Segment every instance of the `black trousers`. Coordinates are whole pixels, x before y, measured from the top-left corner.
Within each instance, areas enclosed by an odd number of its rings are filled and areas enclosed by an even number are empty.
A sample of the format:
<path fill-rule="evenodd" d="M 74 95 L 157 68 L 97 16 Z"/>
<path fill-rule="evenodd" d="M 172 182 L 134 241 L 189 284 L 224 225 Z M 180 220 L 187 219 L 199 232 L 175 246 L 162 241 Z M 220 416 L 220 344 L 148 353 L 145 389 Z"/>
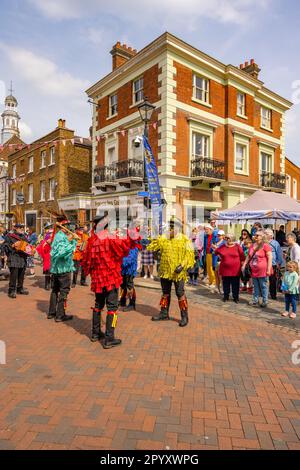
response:
<path fill-rule="evenodd" d="M 47 271 L 43 271 L 44 277 L 45 275 L 45 288 L 48 288 L 50 286 L 51 282 L 51 277 L 50 270 L 45 270 Z"/>
<path fill-rule="evenodd" d="M 224 276 L 222 277 L 223 285 L 224 299 L 229 299 L 230 291 L 231 288 L 233 299 L 238 301 L 239 297 L 240 281 L 240 277 L 238 276 Z"/>
<path fill-rule="evenodd" d="M 170 280 L 162 278 L 161 279 L 161 283 L 162 291 L 164 295 L 170 295 L 171 293 L 173 281 L 174 283 L 176 295 L 178 299 L 185 295 L 184 282 L 184 280 L 181 280 L 177 282 Z"/>
<path fill-rule="evenodd" d="M 119 289 L 115 288 L 107 292 L 106 288 L 102 293 L 96 293 L 95 296 L 95 308 L 97 308 L 102 311 L 106 304 L 107 309 L 108 313 L 110 311 L 112 311 L 116 312 L 118 309 L 118 290 Z"/>
<path fill-rule="evenodd" d="M 76 284 L 77 280 L 77 277 L 80 270 L 81 274 L 80 283 L 83 284 L 86 282 L 86 277 L 84 273 L 84 271 L 80 264 L 81 262 L 76 260 L 74 263 L 75 270 L 73 274 L 73 284 Z"/>
<path fill-rule="evenodd" d="M 269 278 L 269 290 L 271 298 L 274 300 L 277 298 L 277 286 L 278 274 L 278 270 L 277 266 L 273 266 L 273 273 Z"/>
<path fill-rule="evenodd" d="M 65 305 L 68 295 L 70 291 L 71 281 L 71 273 L 66 273 L 64 274 L 52 274 L 52 290 L 50 298 L 49 313 L 51 315 L 56 316 L 56 318 L 62 318 L 65 314 Z"/>
<path fill-rule="evenodd" d="M 21 268 L 11 267 L 10 266 L 9 290 L 10 293 L 23 288 L 24 281 L 25 275 L 26 267 Z"/>

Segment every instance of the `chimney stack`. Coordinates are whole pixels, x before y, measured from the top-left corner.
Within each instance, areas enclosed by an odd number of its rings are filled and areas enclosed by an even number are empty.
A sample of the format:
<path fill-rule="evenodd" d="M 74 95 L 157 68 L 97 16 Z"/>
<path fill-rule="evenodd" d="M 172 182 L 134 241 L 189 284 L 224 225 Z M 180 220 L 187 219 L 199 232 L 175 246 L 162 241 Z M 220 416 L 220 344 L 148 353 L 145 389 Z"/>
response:
<path fill-rule="evenodd" d="M 112 48 L 110 52 L 112 56 L 112 69 L 114 70 L 122 65 L 137 54 L 137 50 L 124 44 L 122 46 L 119 40 Z"/>
<path fill-rule="evenodd" d="M 58 128 L 65 128 L 65 122 L 66 122 L 65 120 L 60 118 L 58 121 Z"/>
<path fill-rule="evenodd" d="M 239 68 L 245 72 L 249 74 L 256 79 L 258 79 L 259 72 L 261 71 L 261 70 L 257 64 L 255 63 L 254 59 L 250 59 L 250 65 L 248 61 L 247 62 L 246 60 L 244 64 L 240 64 Z"/>

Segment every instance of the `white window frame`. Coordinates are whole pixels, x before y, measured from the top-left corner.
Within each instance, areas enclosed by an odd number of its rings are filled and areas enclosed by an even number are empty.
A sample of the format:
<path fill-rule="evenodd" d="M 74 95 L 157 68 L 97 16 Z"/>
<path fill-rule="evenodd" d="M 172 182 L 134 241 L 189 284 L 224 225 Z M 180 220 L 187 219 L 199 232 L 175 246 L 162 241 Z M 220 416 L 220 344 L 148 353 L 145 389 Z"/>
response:
<path fill-rule="evenodd" d="M 196 102 L 207 104 L 205 105 L 210 104 L 210 81 L 208 78 L 196 73 L 193 73 L 192 95 L 193 100 L 198 101 Z M 197 78 L 203 81 L 202 83 L 202 87 L 201 88 L 197 86 Z M 197 97 L 197 91 L 200 90 L 201 96 L 201 98 Z M 206 84 L 206 87 L 203 88 L 203 84 Z M 204 94 L 204 98 L 203 100 L 203 96 Z"/>
<path fill-rule="evenodd" d="M 244 92 L 237 90 L 237 116 L 239 116 L 245 118 L 246 116 L 246 95 Z M 243 97 L 242 101 L 239 101 L 239 97 Z M 240 108 L 242 109 L 239 109 Z"/>
<path fill-rule="evenodd" d="M 261 128 L 269 130 L 272 130 L 272 111 L 271 109 L 264 106 L 261 106 L 260 110 Z M 268 116 L 263 116 L 263 112 L 266 111 L 267 111 Z"/>
<path fill-rule="evenodd" d="M 118 114 L 118 94 L 116 93 L 112 93 L 114 94 L 109 95 L 109 117 L 117 116 Z M 114 103 L 112 103 L 112 100 L 115 96 L 116 98 L 116 102 Z M 116 107 L 116 111 L 113 113 L 112 111 L 114 106 Z"/>
<path fill-rule="evenodd" d="M 190 152 L 189 150 L 190 158 L 189 171 L 189 175 L 190 177 L 191 167 L 191 161 L 198 157 L 194 157 L 193 152 L 193 135 L 194 133 L 198 133 L 203 135 L 209 137 L 208 153 L 207 157 L 202 157 L 205 158 L 213 158 L 214 133 L 214 127 L 212 127 L 203 123 L 198 123 L 195 121 L 190 121 Z"/>
<path fill-rule="evenodd" d="M 274 152 L 265 150 L 264 149 L 260 149 L 260 171 L 262 174 L 264 170 L 265 173 L 273 173 L 274 163 Z M 262 154 L 266 155 L 270 157 L 270 169 L 268 170 L 267 171 L 262 169 Z"/>
<path fill-rule="evenodd" d="M 240 175 L 249 176 L 249 155 L 250 143 L 250 139 L 242 135 L 236 134 L 234 136 L 234 173 Z M 237 168 L 237 145 L 241 145 L 245 148 L 245 152 L 244 159 L 243 169 L 241 170 Z"/>
<path fill-rule="evenodd" d="M 31 184 L 28 184 L 28 204 L 29 204 L 33 203 L 34 187 L 33 183 L 29 183 Z"/>
<path fill-rule="evenodd" d="M 115 147 L 115 150 L 116 158 L 115 162 L 117 162 L 119 158 L 119 152 L 118 154 L 119 149 L 119 145 L 117 133 L 116 136 L 112 135 L 112 136 L 107 138 L 105 142 L 105 165 L 107 166 L 111 164 L 110 162 L 109 164 L 108 152 L 110 148 Z"/>
<path fill-rule="evenodd" d="M 293 193 L 292 197 L 297 200 L 298 191 L 297 184 L 297 179 L 293 178 Z"/>
<path fill-rule="evenodd" d="M 132 103 L 135 105 L 140 103 L 143 102 L 144 98 L 144 77 L 142 76 L 139 77 L 133 80 L 132 89 Z M 136 90 L 135 89 L 135 83 L 140 82 L 138 81 L 142 81 L 142 86 Z M 136 94 L 142 92 L 142 98 L 138 100 L 136 100 Z"/>
<path fill-rule="evenodd" d="M 49 196 L 48 200 L 50 201 L 55 200 L 55 196 L 56 182 L 55 178 L 50 178 L 49 181 Z"/>
<path fill-rule="evenodd" d="M 16 174 L 17 168 L 16 164 L 13 164 L 12 167 L 12 178 L 15 179 L 16 179 Z"/>
<path fill-rule="evenodd" d="M 14 187 L 12 190 L 12 205 L 16 205 L 16 190 Z"/>
<path fill-rule="evenodd" d="M 46 201 L 46 182 L 47 181 L 44 180 L 40 181 L 40 202 Z M 44 191 L 42 193 L 42 189 L 43 187 Z"/>
<path fill-rule="evenodd" d="M 49 166 L 54 165 L 56 163 L 55 160 L 56 149 L 54 145 L 50 147 L 50 161 Z"/>
<path fill-rule="evenodd" d="M 28 159 L 28 173 L 33 173 L 34 171 L 34 156 L 29 156 Z"/>
<path fill-rule="evenodd" d="M 46 150 L 42 150 L 40 154 L 40 169 L 46 168 Z"/>
<path fill-rule="evenodd" d="M 291 196 L 291 176 L 287 174 L 286 175 L 286 194 L 289 196 Z"/>

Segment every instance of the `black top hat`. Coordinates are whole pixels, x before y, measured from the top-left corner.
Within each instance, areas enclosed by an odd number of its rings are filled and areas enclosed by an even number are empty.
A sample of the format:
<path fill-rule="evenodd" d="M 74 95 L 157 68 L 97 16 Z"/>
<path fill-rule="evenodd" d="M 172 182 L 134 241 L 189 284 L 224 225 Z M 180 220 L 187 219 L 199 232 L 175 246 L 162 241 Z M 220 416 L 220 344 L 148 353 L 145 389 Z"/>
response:
<path fill-rule="evenodd" d="M 24 228 L 24 224 L 20 223 L 16 223 L 14 227 L 17 228 Z"/>

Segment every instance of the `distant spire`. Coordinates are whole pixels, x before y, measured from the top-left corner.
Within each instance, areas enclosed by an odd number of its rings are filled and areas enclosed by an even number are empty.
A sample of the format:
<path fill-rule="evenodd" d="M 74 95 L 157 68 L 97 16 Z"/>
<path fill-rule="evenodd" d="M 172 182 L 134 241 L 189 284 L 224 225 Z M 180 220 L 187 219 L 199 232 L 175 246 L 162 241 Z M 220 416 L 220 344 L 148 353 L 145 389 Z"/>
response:
<path fill-rule="evenodd" d="M 11 83 L 9 91 L 11 95 L 12 95 L 14 91 L 12 87 L 12 80 Z"/>

